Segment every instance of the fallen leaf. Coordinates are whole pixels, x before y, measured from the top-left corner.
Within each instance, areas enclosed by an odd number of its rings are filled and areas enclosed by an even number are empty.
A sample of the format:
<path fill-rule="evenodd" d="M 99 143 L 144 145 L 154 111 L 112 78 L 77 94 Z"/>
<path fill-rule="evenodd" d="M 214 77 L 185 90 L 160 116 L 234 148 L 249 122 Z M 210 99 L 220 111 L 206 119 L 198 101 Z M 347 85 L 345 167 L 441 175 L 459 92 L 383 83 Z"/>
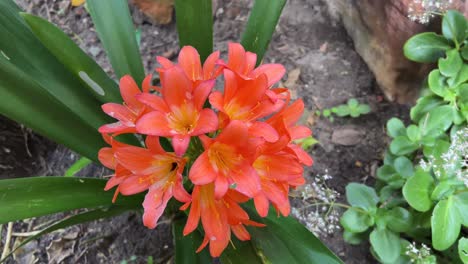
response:
<path fill-rule="evenodd" d="M 172 21 L 172 17 L 174 6 L 174 0 L 133 0 L 133 2 L 145 15 L 149 17 L 155 22 L 159 24 L 167 24 Z"/>

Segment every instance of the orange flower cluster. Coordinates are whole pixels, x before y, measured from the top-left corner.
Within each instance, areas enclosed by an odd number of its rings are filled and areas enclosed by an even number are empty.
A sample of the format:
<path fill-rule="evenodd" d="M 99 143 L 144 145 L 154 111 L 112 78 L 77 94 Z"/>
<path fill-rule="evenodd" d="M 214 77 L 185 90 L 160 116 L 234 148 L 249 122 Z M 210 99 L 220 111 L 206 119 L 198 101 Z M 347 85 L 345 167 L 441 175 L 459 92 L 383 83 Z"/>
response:
<path fill-rule="evenodd" d="M 103 148 L 99 153 L 99 159 L 105 166 L 116 171 L 105 187 L 106 191 L 117 186 L 114 198 L 119 194 L 130 195 L 147 191 L 143 205 L 144 209 L 143 222 L 148 228 L 155 228 L 169 200 L 173 197 L 184 204 L 180 210 L 190 210 L 184 232 L 185 236 L 197 228 L 201 219 L 205 237 L 199 251 L 208 244 L 212 257 L 218 257 L 230 242 L 231 231 L 241 240 L 249 240 L 250 236 L 245 226 L 264 226 L 251 220 L 240 204 L 253 199 L 258 214 L 263 217 L 267 216 L 270 202 L 279 214 L 286 216 L 291 212 L 288 197 L 289 188 L 304 184 L 303 165 L 312 166 L 312 158 L 292 141 L 310 136 L 311 132 L 307 127 L 295 125 L 303 112 L 304 104 L 300 99 L 291 104 L 288 88 L 271 88 L 286 72 L 281 64 L 265 64 L 255 68 L 257 57 L 254 53 L 246 52 L 240 44 L 230 42 L 227 62 L 221 60 L 219 51 L 211 54 L 202 66 L 198 52 L 188 45 L 181 50 L 177 65 L 162 57 L 156 58 L 162 67 L 157 69 L 161 82 L 161 87 L 151 86 L 151 75 L 147 76 L 143 82 L 141 91 L 131 76 L 124 76 L 120 82 L 120 89 L 124 104 L 107 103 L 102 106 L 105 113 L 119 121 L 102 126 L 99 130 L 110 147 Z M 132 146 L 116 141 L 113 136 L 126 133 L 146 135 L 145 147 Z M 160 144 L 160 137 L 170 138 L 174 152 L 166 151 Z M 221 74 L 224 78 L 224 90 L 214 91 L 215 82 Z M 194 186 L 190 194 L 184 187 L 184 172 L 187 168 L 188 186 Z"/>

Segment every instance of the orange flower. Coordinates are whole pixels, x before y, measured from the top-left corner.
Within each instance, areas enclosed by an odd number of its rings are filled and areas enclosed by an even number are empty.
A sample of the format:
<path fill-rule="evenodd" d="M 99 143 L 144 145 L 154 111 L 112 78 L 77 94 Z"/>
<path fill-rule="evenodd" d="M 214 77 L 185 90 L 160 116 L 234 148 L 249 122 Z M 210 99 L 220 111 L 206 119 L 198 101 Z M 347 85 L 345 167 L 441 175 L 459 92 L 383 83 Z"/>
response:
<path fill-rule="evenodd" d="M 279 112 L 270 118 L 267 122 L 275 128 L 281 134 L 288 137 L 290 141 L 305 138 L 311 135 L 311 131 L 308 127 L 299 125 L 296 124 L 302 115 L 304 110 L 304 103 L 300 98 L 290 105 L 284 108 Z M 308 166 L 312 166 L 313 161 L 307 152 L 303 150 L 299 145 L 293 144 L 289 142 L 285 150 L 286 151 L 295 155 L 300 162 L 304 165 Z"/>
<path fill-rule="evenodd" d="M 209 243 L 210 253 L 212 257 L 219 257 L 230 241 L 232 231 L 240 241 L 250 240 L 250 235 L 243 225 L 264 226 L 264 225 L 250 220 L 248 214 L 241 208 L 239 204 L 248 201 L 248 198 L 233 190 L 229 190 L 222 199 L 215 199 L 215 185 L 213 183 L 205 185 L 196 185 L 192 193 L 192 201 L 185 204 L 181 209 L 186 210 L 191 203 L 191 207 L 186 225 L 182 234 L 187 235 L 196 229 L 201 218 L 202 225 L 205 232 L 205 237 L 203 242 L 197 250 L 198 253 Z"/>
<path fill-rule="evenodd" d="M 173 153 L 167 153 L 160 145 L 158 137 L 153 137 L 149 136 L 146 140 L 146 144 L 147 148 L 143 148 L 131 146 L 117 148 L 115 155 L 117 162 L 132 173 L 119 183 L 119 191 L 124 195 L 130 195 L 149 190 L 145 197 L 143 204 L 144 209 L 143 224 L 149 228 L 155 228 L 158 220 L 162 214 L 170 198 L 175 197 L 178 201 L 185 202 L 189 202 L 191 198 L 182 185 L 182 174 L 186 161 L 185 159 L 179 157 Z"/>
<path fill-rule="evenodd" d="M 162 98 L 152 94 L 140 94 L 137 98 L 142 102 L 151 107 L 154 111 L 144 115 L 137 123 L 137 131 L 142 134 L 168 137 L 172 137 L 172 144 L 176 154 L 180 156 L 185 153 L 190 141 L 190 137 L 199 135 L 215 131 L 218 126 L 218 120 L 213 110 L 209 109 L 203 109 L 203 105 L 214 84 L 214 80 L 202 82 L 195 88 L 179 67 L 173 67 L 165 71 L 165 77 L 162 83 Z"/>
<path fill-rule="evenodd" d="M 240 120 L 245 122 L 249 127 L 249 133 L 255 136 L 263 137 L 268 141 L 273 142 L 278 139 L 278 134 L 271 126 L 263 122 L 257 120 L 265 117 L 279 110 L 284 104 L 284 100 L 273 100 L 267 94 L 268 89 L 267 82 L 267 77 L 263 74 L 252 80 L 244 80 L 237 78 L 233 72 L 229 70 L 224 70 L 224 76 L 225 80 L 224 93 L 217 91 L 212 92 L 209 98 L 211 105 L 221 112 L 219 115 L 222 128 L 231 120 Z"/>
<path fill-rule="evenodd" d="M 202 135 L 200 138 L 204 146 L 205 150 L 194 162 L 189 173 L 190 180 L 196 185 L 203 185 L 214 182 L 215 186 L 215 195 L 218 199 L 224 196 L 230 186 L 239 192 L 249 197 L 255 196 L 260 189 L 260 183 L 258 175 L 252 166 L 255 145 L 249 142 L 247 125 L 240 121 L 233 121 L 214 139 Z"/>
<path fill-rule="evenodd" d="M 202 81 L 208 80 L 212 80 L 221 74 L 221 67 L 217 66 L 216 63 L 219 59 L 220 52 L 218 51 L 212 53 L 205 61 L 202 68 L 199 54 L 196 49 L 191 46 L 184 46 L 181 50 L 178 57 L 178 64 L 183 70 L 186 75 L 194 84 L 196 86 Z M 166 58 L 157 56 L 157 60 L 162 66 L 162 68 L 158 68 L 157 70 L 160 74 L 161 81 L 165 78 L 165 71 L 175 66 L 171 61 Z"/>
<path fill-rule="evenodd" d="M 290 209 L 290 205 L 288 195 L 290 186 L 295 187 L 304 183 L 305 181 L 303 177 L 303 167 L 297 159 L 295 155 L 288 153 L 284 151 L 276 152 L 273 149 L 269 151 L 267 150 L 258 156 L 253 165 L 259 175 L 261 183 L 261 190 L 254 198 L 255 207 L 260 216 L 265 217 L 267 216 L 269 208 L 269 202 L 270 200 L 278 212 L 285 216 L 289 215 Z"/>
<path fill-rule="evenodd" d="M 128 133 L 136 133 L 135 125 L 138 119 L 144 114 L 148 112 L 147 107 L 136 99 L 135 96 L 142 93 L 132 77 L 127 75 L 120 78 L 120 89 L 121 95 L 124 101 L 123 105 L 112 103 L 107 103 L 102 106 L 103 111 L 110 116 L 120 121 L 119 122 L 104 125 L 99 128 L 99 133 L 113 133 L 117 134 Z M 151 83 L 152 75 L 148 75 L 144 80 L 142 86 L 143 92 L 148 93 L 151 88 Z"/>
<path fill-rule="evenodd" d="M 129 176 L 133 174 L 131 172 L 120 165 L 115 158 L 115 153 L 118 148 L 130 146 L 126 144 L 119 142 L 112 137 L 107 134 L 102 134 L 103 138 L 111 147 L 105 147 L 101 149 L 98 153 L 98 158 L 101 163 L 106 167 L 115 171 L 111 176 L 106 185 L 104 189 L 106 191 L 118 185 Z M 117 188 L 114 194 L 113 201 L 114 203 L 119 193 L 119 188 Z"/>
<path fill-rule="evenodd" d="M 238 43 L 229 43 L 228 50 L 228 63 L 220 62 L 220 66 L 221 65 L 231 70 L 237 74 L 241 78 L 246 80 L 251 79 L 255 79 L 264 74 L 267 76 L 267 86 L 270 87 L 275 83 L 279 81 L 285 73 L 285 69 L 283 65 L 279 64 L 264 64 L 256 68 L 255 68 L 257 57 L 257 55 L 251 52 L 246 52 L 242 45 Z"/>

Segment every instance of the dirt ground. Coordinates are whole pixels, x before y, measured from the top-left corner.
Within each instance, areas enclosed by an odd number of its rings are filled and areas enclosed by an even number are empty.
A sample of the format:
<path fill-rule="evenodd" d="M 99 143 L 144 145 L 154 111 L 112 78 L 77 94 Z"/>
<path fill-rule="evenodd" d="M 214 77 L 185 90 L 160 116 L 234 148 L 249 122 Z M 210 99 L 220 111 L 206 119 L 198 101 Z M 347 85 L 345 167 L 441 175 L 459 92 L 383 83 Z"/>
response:
<path fill-rule="evenodd" d="M 310 126 L 320 143 L 309 150 L 315 162 L 313 167 L 307 170 L 305 176 L 310 183 L 315 176 L 327 174 L 333 177 L 328 184 L 341 194 L 339 200 L 344 202 L 344 189 L 347 183 L 354 181 L 372 184 L 375 170 L 380 163 L 388 140 L 385 135 L 385 123 L 392 115 L 407 119 L 408 107 L 385 102 L 368 69 L 354 49 L 352 43 L 339 21 L 333 21 L 329 16 L 324 0 L 288 0 L 264 61 L 284 64 L 290 74 L 282 80 L 293 90 L 294 97 L 303 99 L 308 110 L 303 120 Z M 173 254 L 172 237 L 169 225 L 162 224 L 155 230 L 148 230 L 141 224 L 141 214 L 129 213 L 115 218 L 81 225 L 45 236 L 16 254 L 17 259 L 8 263 L 31 263 L 34 259 L 41 263 L 145 263 L 150 255 L 156 263 L 171 263 Z M 61 175 L 78 158 L 76 154 L 41 137 L 14 122 L 0 116 L 0 179 L 33 175 Z M 94 30 L 90 17 L 83 7 L 71 8 L 66 0 L 15 0 L 24 10 L 43 17 L 55 23 L 68 34 L 111 75 L 111 68 Z M 140 47 L 147 73 L 153 72 L 156 65 L 154 58 L 157 54 L 175 59 L 178 51 L 178 42 L 174 21 L 168 25 L 155 25 L 138 10 L 132 7 L 132 13 L 136 27 L 142 30 Z M 217 0 L 215 4 L 214 16 L 215 48 L 225 52 L 229 41 L 238 42 L 252 4 L 250 0 L 225 1 Z M 341 231 L 328 235 L 322 235 L 321 239 L 339 256 L 347 263 L 375 263 L 368 250 L 368 245 L 352 246 L 343 243 Z M 356 118 L 337 118 L 332 122 L 325 118 L 314 115 L 315 111 L 344 103 L 350 98 L 357 98 L 360 102 L 370 104 L 372 113 Z M 15 223 L 14 232 L 32 231 L 65 215 L 60 215 Z M 98 177 L 107 174 L 101 167 L 93 164 L 78 175 Z M 304 204 L 297 198 L 294 205 L 299 208 Z M 20 241 L 20 237 L 13 237 L 13 241 Z"/>

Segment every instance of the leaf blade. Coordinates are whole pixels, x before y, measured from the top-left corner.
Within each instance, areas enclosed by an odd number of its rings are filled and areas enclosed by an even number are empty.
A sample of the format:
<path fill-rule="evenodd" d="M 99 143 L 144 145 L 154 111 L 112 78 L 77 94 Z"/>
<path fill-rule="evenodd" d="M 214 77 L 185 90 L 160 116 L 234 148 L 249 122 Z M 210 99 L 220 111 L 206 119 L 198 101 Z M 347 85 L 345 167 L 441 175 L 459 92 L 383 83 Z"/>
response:
<path fill-rule="evenodd" d="M 245 30 L 242 35 L 241 45 L 247 50 L 257 54 L 257 65 L 260 64 L 267 49 L 280 16 L 283 8 L 287 0 L 277 0 L 273 1 L 267 0 L 256 0 L 250 14 Z"/>
<path fill-rule="evenodd" d="M 105 49 L 114 70 L 118 78 L 128 74 L 132 76 L 138 84 L 141 84 L 145 75 L 143 65 L 135 35 L 135 31 L 128 6 L 128 2 L 125 0 L 104 1 L 100 0 L 88 0 L 87 5 L 98 35 Z"/>
<path fill-rule="evenodd" d="M 202 61 L 206 59 L 213 50 L 213 27 L 212 4 L 212 0 L 175 0 L 176 21 L 180 47 L 187 45 L 193 46 L 199 53 Z"/>

